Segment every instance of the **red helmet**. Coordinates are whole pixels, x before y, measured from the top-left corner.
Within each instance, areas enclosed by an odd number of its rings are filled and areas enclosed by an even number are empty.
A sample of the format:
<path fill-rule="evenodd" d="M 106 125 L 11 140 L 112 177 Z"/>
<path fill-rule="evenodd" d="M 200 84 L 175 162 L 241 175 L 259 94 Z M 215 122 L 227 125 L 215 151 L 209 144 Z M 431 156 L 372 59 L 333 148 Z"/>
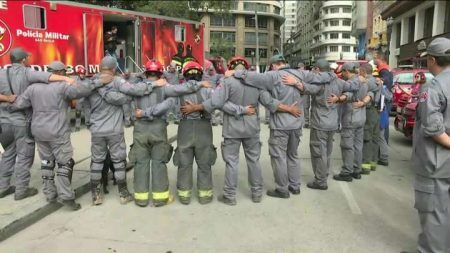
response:
<path fill-rule="evenodd" d="M 163 67 L 161 63 L 155 60 L 149 60 L 145 65 L 145 71 L 148 72 L 158 72 L 162 74 L 163 72 Z"/>
<path fill-rule="evenodd" d="M 83 66 L 79 66 L 76 70 L 76 74 L 79 75 L 85 75 L 86 73 L 86 71 L 84 67 Z"/>
<path fill-rule="evenodd" d="M 228 67 L 229 70 L 234 70 L 236 66 L 241 64 L 242 65 L 246 68 L 244 69 L 249 69 L 250 65 L 247 60 L 243 57 L 237 56 L 233 57 L 232 57 L 229 62 Z"/>
<path fill-rule="evenodd" d="M 203 73 L 203 67 L 197 62 L 193 61 L 186 63 L 182 70 L 183 77 L 184 76 L 186 76 L 188 74 L 198 74 L 202 75 Z"/>

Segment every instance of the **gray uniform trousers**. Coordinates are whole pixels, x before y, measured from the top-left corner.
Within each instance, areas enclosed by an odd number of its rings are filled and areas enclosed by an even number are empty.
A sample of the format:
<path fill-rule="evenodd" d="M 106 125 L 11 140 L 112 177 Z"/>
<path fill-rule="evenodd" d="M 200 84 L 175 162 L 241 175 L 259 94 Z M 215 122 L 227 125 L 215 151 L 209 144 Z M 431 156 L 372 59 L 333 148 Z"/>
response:
<path fill-rule="evenodd" d="M 57 197 L 63 200 L 71 200 L 75 199 L 75 194 L 71 187 L 72 176 L 73 172 L 73 162 L 72 158 L 73 154 L 73 149 L 71 144 L 70 135 L 69 133 L 54 141 L 42 141 L 36 140 L 39 155 L 42 161 L 41 168 L 43 183 L 43 191 L 49 201 Z M 58 166 L 56 173 L 57 177 L 55 178 L 54 167 L 55 169 L 55 161 Z"/>
<path fill-rule="evenodd" d="M 110 151 L 111 159 L 115 169 L 114 175 L 117 182 L 125 182 L 126 180 L 125 166 L 126 156 L 126 146 L 123 132 L 122 134 L 118 134 L 110 136 L 91 136 L 91 181 L 98 182 L 101 180 L 102 172 L 104 164 L 108 150 Z"/>
<path fill-rule="evenodd" d="M 414 186 L 415 190 L 415 207 L 418 211 L 420 221 L 422 229 L 418 239 L 418 252 L 423 253 L 445 253 L 450 252 L 450 178 L 428 178 L 416 174 L 415 182 Z"/>
<path fill-rule="evenodd" d="M 168 144 L 167 131 L 167 124 L 165 119 L 155 119 L 151 121 L 140 120 L 136 121 L 134 129 L 133 138 L 134 143 L 133 148 L 134 155 L 136 156 L 136 163 L 134 169 L 134 178 L 135 200 L 149 200 L 150 176 L 150 167 L 151 169 L 151 176 L 152 196 L 153 200 L 167 200 L 169 197 L 169 184 L 167 168 L 167 163 L 170 159 L 172 154 L 172 148 L 170 144 Z"/>
<path fill-rule="evenodd" d="M 300 165 L 298 155 L 298 147 L 300 143 L 300 138 L 303 130 L 301 129 L 289 130 L 277 130 L 271 129 L 268 144 L 269 142 L 269 152 L 277 190 L 279 191 L 288 193 L 288 186 L 296 190 L 300 188 Z"/>
<path fill-rule="evenodd" d="M 340 145 L 342 154 L 343 164 L 341 174 L 361 173 L 362 158 L 362 154 L 364 135 L 364 127 L 359 127 L 357 128 L 343 128 L 341 131 L 341 141 Z"/>
<path fill-rule="evenodd" d="M 239 151 L 241 143 L 243 147 L 247 165 L 248 173 L 248 180 L 251 190 L 253 196 L 262 196 L 263 184 L 262 170 L 259 162 L 261 147 L 261 143 L 259 137 L 247 138 L 224 138 L 221 147 L 223 160 L 224 160 L 226 164 L 224 188 L 224 197 L 231 199 L 235 199 L 238 180 L 238 175 Z"/>
<path fill-rule="evenodd" d="M 6 150 L 10 145 L 14 143 L 14 126 L 13 126 L 10 124 L 1 124 L 0 137 L 0 142 L 4 150 Z"/>
<path fill-rule="evenodd" d="M 377 143 L 379 148 L 379 155 L 378 159 L 379 161 L 388 162 L 389 160 L 389 146 L 385 138 L 385 133 L 386 129 L 380 129 L 380 134 L 377 139 Z"/>
<path fill-rule="evenodd" d="M 12 176 L 14 173 L 15 179 L 16 194 L 21 194 L 25 192 L 29 185 L 30 177 L 30 169 L 33 163 L 35 152 L 35 144 L 34 139 L 30 137 L 29 131 L 30 131 L 29 127 L 23 126 L 15 126 L 6 124 L 2 124 L 2 127 L 13 128 L 13 134 L 14 142 L 5 149 L 0 162 L 0 191 L 6 190 L 10 185 Z"/>
<path fill-rule="evenodd" d="M 303 106 L 304 110 L 302 111 L 304 112 L 305 124 L 309 125 L 310 121 L 310 116 L 311 100 L 311 96 L 309 95 L 304 95 Z"/>
<path fill-rule="evenodd" d="M 377 139 L 380 135 L 379 118 L 379 114 L 376 108 L 374 106 L 366 108 L 366 120 L 364 128 L 364 133 L 363 156 L 363 169 L 370 169 L 371 164 L 376 165 L 379 147 L 378 144 Z"/>
<path fill-rule="evenodd" d="M 213 140 L 212 127 L 209 119 L 182 119 L 178 127 L 177 146 L 173 159 L 174 165 L 178 167 L 177 186 L 179 196 L 184 197 L 190 197 L 193 184 L 193 165 L 194 157 L 197 164 L 197 189 L 200 197 L 212 197 L 212 176 L 211 167 L 215 162 L 217 156 L 215 147 L 213 145 Z"/>
<path fill-rule="evenodd" d="M 310 132 L 310 149 L 312 166 L 315 177 L 315 181 L 320 185 L 327 185 L 327 179 L 329 174 L 331 157 L 333 146 L 334 137 L 335 131 L 325 131 L 312 128 Z"/>

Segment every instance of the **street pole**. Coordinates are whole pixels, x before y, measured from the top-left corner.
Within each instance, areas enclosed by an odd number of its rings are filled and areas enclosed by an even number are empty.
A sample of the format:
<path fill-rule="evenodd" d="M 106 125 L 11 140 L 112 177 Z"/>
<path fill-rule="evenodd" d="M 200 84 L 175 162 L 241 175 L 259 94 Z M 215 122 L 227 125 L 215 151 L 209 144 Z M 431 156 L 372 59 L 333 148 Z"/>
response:
<path fill-rule="evenodd" d="M 281 50 L 281 55 L 284 55 L 284 48 L 285 34 L 286 20 L 283 26 L 282 37 L 281 46 L 280 44 Z M 283 0 L 282 4 L 284 5 L 282 5 L 283 11 L 283 17 L 285 17 L 286 5 L 285 0 Z"/>
<path fill-rule="evenodd" d="M 257 11 L 255 8 L 255 20 L 256 36 L 256 67 L 256 71 L 259 73 L 259 55 L 259 42 L 258 19 Z"/>

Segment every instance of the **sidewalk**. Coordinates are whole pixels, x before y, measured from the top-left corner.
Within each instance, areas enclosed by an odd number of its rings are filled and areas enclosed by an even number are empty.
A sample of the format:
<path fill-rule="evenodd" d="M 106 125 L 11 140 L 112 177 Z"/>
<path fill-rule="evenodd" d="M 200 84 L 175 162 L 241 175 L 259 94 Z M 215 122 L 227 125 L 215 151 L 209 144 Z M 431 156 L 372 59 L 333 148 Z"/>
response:
<path fill-rule="evenodd" d="M 40 170 L 40 157 L 36 151 L 35 160 L 31 172 L 30 186 L 39 189 L 39 195 L 19 201 L 14 201 L 14 194 L 0 200 L 0 241 L 2 241 L 46 216 L 59 209 L 62 206 L 58 204 L 51 204 L 47 203 L 42 192 L 42 182 Z M 72 145 L 74 149 L 74 159 L 76 163 L 72 180 L 72 185 L 78 198 L 89 191 L 90 167 L 90 153 L 91 137 L 90 132 L 86 129 L 82 129 L 81 131 L 72 133 L 71 137 Z M 132 142 L 133 127 L 125 129 L 125 138 L 127 146 L 127 153 Z M 168 133 L 169 141 L 173 140 L 176 135 L 177 125 L 170 124 L 168 127 Z"/>

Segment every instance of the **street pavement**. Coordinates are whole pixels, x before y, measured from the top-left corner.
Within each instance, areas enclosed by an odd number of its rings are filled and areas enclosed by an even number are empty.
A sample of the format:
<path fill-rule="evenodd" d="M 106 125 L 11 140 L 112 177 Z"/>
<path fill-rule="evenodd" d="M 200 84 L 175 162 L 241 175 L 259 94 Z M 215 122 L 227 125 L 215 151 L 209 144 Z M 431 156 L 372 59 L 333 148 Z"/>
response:
<path fill-rule="evenodd" d="M 260 204 L 251 203 L 244 155 L 241 151 L 237 206 L 229 207 L 215 200 L 209 205 L 200 205 L 195 198 L 189 206 L 184 206 L 177 201 L 162 208 L 140 208 L 131 203 L 124 206 L 119 203 L 117 190 L 110 187 L 110 194 L 106 196 L 104 204 L 100 206 L 92 206 L 90 192 L 78 199 L 83 208 L 79 211 L 72 212 L 62 208 L 1 243 L 0 252 L 66 252 L 218 252 L 293 252 L 297 253 L 324 252 L 388 252 L 413 251 L 416 245 L 416 239 L 419 229 L 417 214 L 413 206 L 412 172 L 410 164 L 411 142 L 391 127 L 391 154 L 389 167 L 378 166 L 377 170 L 357 181 L 350 183 L 338 182 L 331 179 L 333 172 L 337 174 L 342 163 L 339 145 L 340 135 L 336 134 L 328 191 L 314 191 L 305 187 L 313 177 L 310 160 L 309 143 L 309 130 L 305 128 L 299 149 L 302 169 L 302 193 L 298 196 L 291 195 L 290 199 L 276 199 L 265 196 Z M 262 125 L 261 139 L 263 143 L 261 161 L 266 189 L 272 189 L 274 184 L 267 143 L 269 132 L 267 125 Z M 86 133 L 79 133 L 72 136 L 76 156 L 81 158 L 89 154 L 89 141 Z M 215 196 L 220 195 L 223 185 L 224 165 L 218 148 L 219 157 L 213 170 Z M 168 167 L 172 195 L 176 193 L 176 169 L 170 161 Z M 11 208 L 11 212 L 19 210 L 18 202 L 1 200 L 1 216 L 7 208 Z M 220 148 L 221 136 L 221 127 L 214 127 L 214 145 Z M 76 167 L 88 176 L 89 159 Z M 126 133 L 127 144 L 131 143 L 131 128 Z M 176 126 L 171 124 L 169 136 L 176 133 Z M 132 186 L 133 171 L 128 174 L 129 185 Z M 44 199 L 42 193 L 35 199 Z M 31 184 L 41 183 L 37 179 Z"/>

